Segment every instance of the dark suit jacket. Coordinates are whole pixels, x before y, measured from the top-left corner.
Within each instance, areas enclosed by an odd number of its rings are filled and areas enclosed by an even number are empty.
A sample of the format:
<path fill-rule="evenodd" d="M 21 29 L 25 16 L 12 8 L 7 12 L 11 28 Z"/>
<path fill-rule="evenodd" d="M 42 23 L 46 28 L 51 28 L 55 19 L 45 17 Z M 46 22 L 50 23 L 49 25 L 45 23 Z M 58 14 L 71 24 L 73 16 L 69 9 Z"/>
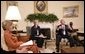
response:
<path fill-rule="evenodd" d="M 63 32 L 65 30 L 61 29 L 57 30 L 56 28 L 56 32 L 58 32 L 58 35 L 62 35 L 60 36 L 64 35 Z M 70 35 L 67 33 L 71 31 L 68 26 L 69 25 L 65 25 L 65 29 L 66 35 Z M 62 25 L 58 25 L 57 28 L 58 28 Z"/>
<path fill-rule="evenodd" d="M 35 36 L 39 36 L 41 34 L 40 27 L 41 26 L 37 26 L 37 28 L 35 26 L 35 25 L 31 27 L 31 38 L 34 39 L 35 39 Z M 39 31 L 39 35 L 37 35 L 37 30 Z"/>

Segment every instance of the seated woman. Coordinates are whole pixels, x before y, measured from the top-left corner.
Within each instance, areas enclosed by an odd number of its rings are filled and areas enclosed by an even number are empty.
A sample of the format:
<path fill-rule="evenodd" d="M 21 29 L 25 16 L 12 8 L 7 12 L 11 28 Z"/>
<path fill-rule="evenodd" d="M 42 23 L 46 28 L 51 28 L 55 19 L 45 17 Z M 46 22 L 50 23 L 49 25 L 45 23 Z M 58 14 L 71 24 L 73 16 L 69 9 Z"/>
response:
<path fill-rule="evenodd" d="M 22 41 L 18 41 L 18 39 L 16 37 L 12 36 L 12 31 L 11 33 L 12 27 L 12 21 L 7 21 L 9 20 L 2 22 L 2 26 L 4 30 L 4 35 L 5 41 L 8 47 L 9 51 L 16 51 L 18 49 L 22 51 L 23 54 L 24 52 L 29 50 L 32 51 L 34 52 L 32 53 L 38 53 L 38 48 L 35 44 L 28 46 L 20 47 L 21 43 L 22 44 L 24 43 Z"/>

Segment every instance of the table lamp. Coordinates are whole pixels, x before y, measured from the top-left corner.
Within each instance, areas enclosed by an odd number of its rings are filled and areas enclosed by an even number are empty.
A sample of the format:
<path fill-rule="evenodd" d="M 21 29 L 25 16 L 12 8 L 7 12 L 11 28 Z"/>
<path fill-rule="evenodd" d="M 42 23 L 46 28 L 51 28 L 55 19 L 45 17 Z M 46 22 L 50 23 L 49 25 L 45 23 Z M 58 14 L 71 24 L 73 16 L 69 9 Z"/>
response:
<path fill-rule="evenodd" d="M 16 6 L 11 5 L 10 7 L 9 5 L 6 15 L 5 20 L 11 20 L 12 21 L 14 26 L 12 27 L 15 29 L 17 29 L 16 25 L 17 26 L 18 19 L 19 21 L 21 19 L 21 15 L 20 15 L 18 7 Z"/>

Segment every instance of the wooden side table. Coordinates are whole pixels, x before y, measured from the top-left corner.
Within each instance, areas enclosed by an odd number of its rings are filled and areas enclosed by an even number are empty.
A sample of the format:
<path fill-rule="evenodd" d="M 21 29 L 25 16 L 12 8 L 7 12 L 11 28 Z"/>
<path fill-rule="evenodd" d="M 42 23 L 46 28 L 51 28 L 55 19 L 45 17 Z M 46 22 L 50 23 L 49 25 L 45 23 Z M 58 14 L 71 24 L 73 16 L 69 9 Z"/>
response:
<path fill-rule="evenodd" d="M 84 31 L 78 31 L 77 34 L 77 38 L 79 42 L 83 47 L 84 45 Z"/>
<path fill-rule="evenodd" d="M 21 41 L 25 42 L 29 40 L 30 36 L 26 34 L 28 33 L 27 32 L 23 32 L 23 30 L 20 30 L 16 31 L 12 31 L 13 35 L 14 34 L 18 33 L 20 35 L 15 37 L 17 37 L 19 41 Z"/>
<path fill-rule="evenodd" d="M 28 41 L 29 40 L 29 36 L 18 36 L 18 40 L 24 42 Z"/>

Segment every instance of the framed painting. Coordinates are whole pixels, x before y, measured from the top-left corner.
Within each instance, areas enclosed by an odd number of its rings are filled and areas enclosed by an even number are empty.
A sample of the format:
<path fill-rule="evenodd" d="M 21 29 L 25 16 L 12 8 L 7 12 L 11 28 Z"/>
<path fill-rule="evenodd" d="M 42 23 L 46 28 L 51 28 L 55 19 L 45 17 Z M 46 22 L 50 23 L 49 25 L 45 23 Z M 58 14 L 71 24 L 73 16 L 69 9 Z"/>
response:
<path fill-rule="evenodd" d="M 48 5 L 47 1 L 34 1 L 34 13 L 45 13 L 46 14 L 48 10 Z"/>
<path fill-rule="evenodd" d="M 72 6 L 68 7 L 64 7 L 63 10 L 63 17 L 65 18 L 78 17 L 79 11 L 79 6 Z"/>

